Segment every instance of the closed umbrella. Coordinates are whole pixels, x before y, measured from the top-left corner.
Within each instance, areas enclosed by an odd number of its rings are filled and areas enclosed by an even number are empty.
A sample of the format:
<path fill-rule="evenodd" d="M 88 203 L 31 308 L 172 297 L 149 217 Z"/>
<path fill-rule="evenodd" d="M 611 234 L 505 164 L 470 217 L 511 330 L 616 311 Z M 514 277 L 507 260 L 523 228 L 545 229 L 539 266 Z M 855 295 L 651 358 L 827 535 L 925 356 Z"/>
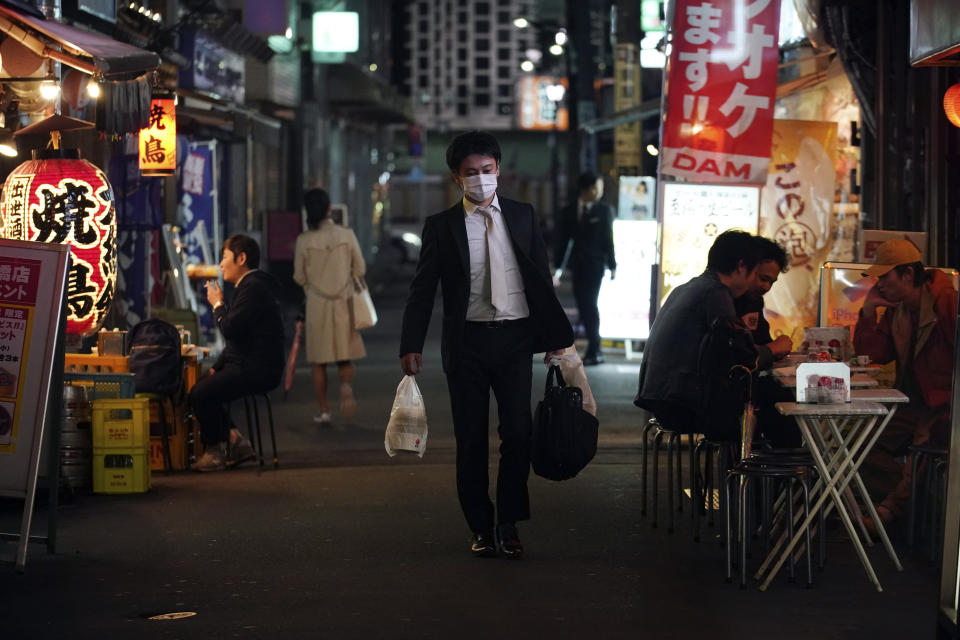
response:
<path fill-rule="evenodd" d="M 298 355 L 300 342 L 303 331 L 304 324 L 303 320 L 297 320 L 295 327 L 295 333 L 286 363 L 286 368 L 284 382 L 284 388 L 285 396 L 292 386 L 295 368 Z"/>

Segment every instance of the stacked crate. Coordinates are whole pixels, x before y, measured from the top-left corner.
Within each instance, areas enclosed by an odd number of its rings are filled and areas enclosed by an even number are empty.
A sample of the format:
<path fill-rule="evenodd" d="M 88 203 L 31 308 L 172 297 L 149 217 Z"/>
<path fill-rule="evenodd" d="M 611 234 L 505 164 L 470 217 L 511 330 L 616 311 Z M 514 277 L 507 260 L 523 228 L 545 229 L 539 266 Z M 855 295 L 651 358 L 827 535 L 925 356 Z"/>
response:
<path fill-rule="evenodd" d="M 94 399 L 93 406 L 93 492 L 98 493 L 136 493 L 148 491 L 151 486 L 149 455 L 150 441 L 150 411 L 148 398 Z"/>

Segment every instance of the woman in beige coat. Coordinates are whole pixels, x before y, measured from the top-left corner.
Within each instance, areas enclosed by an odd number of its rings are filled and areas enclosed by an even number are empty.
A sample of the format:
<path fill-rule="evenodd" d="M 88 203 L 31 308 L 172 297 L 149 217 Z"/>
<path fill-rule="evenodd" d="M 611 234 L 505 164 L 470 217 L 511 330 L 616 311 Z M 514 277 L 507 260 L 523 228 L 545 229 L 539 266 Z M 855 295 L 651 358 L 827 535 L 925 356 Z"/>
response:
<path fill-rule="evenodd" d="M 352 361 L 365 357 L 365 349 L 361 337 L 353 327 L 350 299 L 354 290 L 354 281 L 365 274 L 365 265 L 355 235 L 351 229 L 339 225 L 329 218 L 330 202 L 328 194 L 323 189 L 313 189 L 306 192 L 304 198 L 309 230 L 299 235 L 296 241 L 294 280 L 304 288 L 306 296 L 306 358 L 313 366 L 313 382 L 319 410 L 313 420 L 324 425 L 330 422 L 327 398 L 327 383 L 326 364 L 336 362 L 340 381 L 340 410 L 344 418 L 352 418 L 355 412 L 355 400 L 351 389 L 354 372 Z"/>

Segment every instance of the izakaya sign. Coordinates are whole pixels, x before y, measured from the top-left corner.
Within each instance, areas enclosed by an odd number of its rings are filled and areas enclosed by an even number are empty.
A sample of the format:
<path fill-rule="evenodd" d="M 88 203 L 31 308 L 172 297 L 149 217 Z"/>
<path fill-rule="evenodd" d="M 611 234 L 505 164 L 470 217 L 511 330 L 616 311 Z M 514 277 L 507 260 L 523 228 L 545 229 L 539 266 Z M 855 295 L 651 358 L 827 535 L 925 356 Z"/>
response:
<path fill-rule="evenodd" d="M 661 159 L 662 173 L 702 182 L 764 185 L 769 163 L 774 101 L 777 81 L 779 0 L 715 0 L 709 3 L 698 0 L 676 0 L 666 96 L 668 103 Z"/>
<path fill-rule="evenodd" d="M 158 176 L 173 175 L 175 171 L 176 153 L 176 135 L 175 102 L 173 98 L 153 98 L 151 102 L 151 107 L 148 127 L 140 130 L 139 135 L 139 170 L 143 176 Z"/>
<path fill-rule="evenodd" d="M 3 186 L 0 208 L 0 236 L 10 239 L 69 244 L 71 252 L 66 288 L 67 333 L 77 335 L 91 335 L 101 326 L 109 309 L 114 293 L 117 269 L 116 239 L 117 227 L 112 189 L 104 173 L 90 162 L 80 159 L 76 149 L 34 151 L 35 159 L 21 164 L 8 177 Z"/>

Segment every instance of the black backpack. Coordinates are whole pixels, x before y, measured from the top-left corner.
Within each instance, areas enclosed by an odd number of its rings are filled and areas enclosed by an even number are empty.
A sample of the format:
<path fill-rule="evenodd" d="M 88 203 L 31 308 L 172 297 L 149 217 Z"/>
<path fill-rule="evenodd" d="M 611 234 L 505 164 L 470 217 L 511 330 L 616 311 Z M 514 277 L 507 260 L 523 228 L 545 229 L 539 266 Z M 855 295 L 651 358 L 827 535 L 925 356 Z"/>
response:
<path fill-rule="evenodd" d="M 176 393 L 181 388 L 182 367 L 181 342 L 179 333 L 175 326 L 165 321 L 155 318 L 139 321 L 127 335 L 127 344 L 129 359 L 129 371 L 135 375 L 135 384 L 136 392 L 169 395 Z"/>
<path fill-rule="evenodd" d="M 731 414 L 739 415 L 742 411 L 748 387 L 744 383 L 742 376 L 736 375 L 736 368 L 752 371 L 756 367 L 757 351 L 751 335 L 736 318 L 715 318 L 700 343 L 698 362 L 698 373 L 703 385 L 703 397 L 699 412 L 707 416 Z"/>

